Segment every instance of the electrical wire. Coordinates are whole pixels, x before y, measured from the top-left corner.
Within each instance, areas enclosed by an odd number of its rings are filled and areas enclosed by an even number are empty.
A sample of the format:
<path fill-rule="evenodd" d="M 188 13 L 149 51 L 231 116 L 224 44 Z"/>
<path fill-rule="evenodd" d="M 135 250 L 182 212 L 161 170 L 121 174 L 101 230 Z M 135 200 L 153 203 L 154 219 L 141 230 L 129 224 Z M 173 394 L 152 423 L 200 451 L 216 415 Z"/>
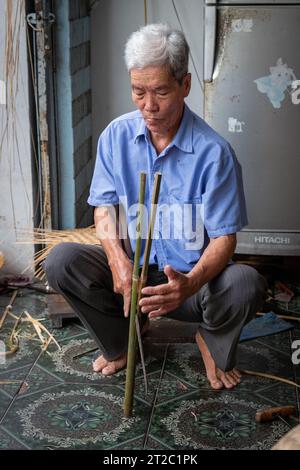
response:
<path fill-rule="evenodd" d="M 144 24 L 147 25 L 148 23 L 148 13 L 147 0 L 144 0 Z"/>
<path fill-rule="evenodd" d="M 202 82 L 198 73 L 196 65 L 194 60 L 193 55 L 190 47 L 190 55 L 193 66 L 201 89 L 202 93 L 204 93 L 204 89 L 203 82 Z M 183 32 L 184 32 L 183 28 L 178 11 L 175 4 L 175 0 L 172 0 L 172 4 L 177 18 L 179 24 L 182 31 Z"/>

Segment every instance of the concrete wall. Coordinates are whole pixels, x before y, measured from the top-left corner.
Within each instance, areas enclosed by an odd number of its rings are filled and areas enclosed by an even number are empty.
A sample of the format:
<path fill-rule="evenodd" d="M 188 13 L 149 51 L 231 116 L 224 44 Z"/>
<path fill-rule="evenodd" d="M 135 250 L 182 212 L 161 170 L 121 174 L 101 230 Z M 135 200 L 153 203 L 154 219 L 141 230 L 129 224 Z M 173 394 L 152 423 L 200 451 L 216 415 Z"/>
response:
<path fill-rule="evenodd" d="M 60 183 L 60 209 L 61 217 L 60 224 L 61 228 L 83 227 L 92 223 L 92 211 L 86 202 L 93 168 L 92 149 L 91 85 L 90 76 L 90 20 L 87 0 L 56 0 L 56 52 L 57 62 L 56 67 L 57 87 L 58 123 L 58 137 Z"/>
<path fill-rule="evenodd" d="M 116 116 L 134 109 L 131 99 L 129 80 L 123 58 L 124 45 L 130 33 L 144 24 L 144 0 L 101 0 L 91 12 L 91 40 L 92 66 L 91 71 L 92 91 L 93 143 L 93 153 L 95 154 L 97 141 L 100 131 Z M 184 31 L 191 49 L 190 71 L 192 72 L 192 89 L 187 102 L 194 111 L 202 116 L 203 95 L 197 75 L 201 78 L 202 74 L 203 22 L 203 0 L 151 0 L 147 0 L 148 23 L 155 22 L 167 22 L 173 26 Z"/>
<path fill-rule="evenodd" d="M 16 245 L 16 229 L 25 228 L 30 230 L 33 226 L 32 172 L 28 91 L 28 75 L 26 41 L 24 2 L 17 0 L 10 0 L 10 4 L 13 9 L 12 24 L 15 22 L 13 51 L 16 68 L 11 70 L 7 77 L 5 50 L 7 36 L 6 11 L 7 2 L 2 0 L 0 4 L 0 79 L 2 83 L 2 88 L 0 102 L 0 243 L 0 249 L 5 255 L 5 264 L 0 274 L 9 273 L 21 273 L 33 260 L 34 249 L 32 245 Z"/>

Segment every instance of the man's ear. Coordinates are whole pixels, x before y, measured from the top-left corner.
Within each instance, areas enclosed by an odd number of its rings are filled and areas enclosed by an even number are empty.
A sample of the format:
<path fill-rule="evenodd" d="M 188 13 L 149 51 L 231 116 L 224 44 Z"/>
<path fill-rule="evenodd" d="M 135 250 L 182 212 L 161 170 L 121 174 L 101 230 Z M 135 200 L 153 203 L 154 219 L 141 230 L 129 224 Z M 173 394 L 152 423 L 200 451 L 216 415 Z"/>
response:
<path fill-rule="evenodd" d="M 183 84 L 184 93 L 184 97 L 187 97 L 189 94 L 191 87 L 191 73 L 187 73 L 184 77 L 182 86 Z"/>

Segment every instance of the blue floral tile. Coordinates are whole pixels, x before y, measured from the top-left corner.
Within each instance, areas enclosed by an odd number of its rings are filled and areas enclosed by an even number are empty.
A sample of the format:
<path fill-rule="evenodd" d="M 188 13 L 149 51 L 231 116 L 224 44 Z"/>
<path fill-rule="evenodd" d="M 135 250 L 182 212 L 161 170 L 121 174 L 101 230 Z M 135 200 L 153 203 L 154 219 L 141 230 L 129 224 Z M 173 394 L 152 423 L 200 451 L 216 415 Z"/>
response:
<path fill-rule="evenodd" d="M 71 338 L 64 342 L 61 342 L 61 349 L 57 349 L 53 344 L 49 349 L 47 354 L 43 354 L 37 363 L 46 370 L 51 371 L 58 377 L 67 382 L 87 382 L 113 384 L 121 384 L 125 382 L 126 378 L 126 368 L 111 376 L 104 376 L 100 373 L 93 372 L 92 363 L 94 359 L 96 343 L 86 334 L 77 338 Z M 147 371 L 151 372 L 160 368 L 160 362 L 157 358 L 153 357 L 148 354 L 145 360 Z M 136 377 L 142 375 L 142 368 L 139 362 L 136 368 Z"/>
<path fill-rule="evenodd" d="M 287 331 L 289 332 L 283 332 L 276 334 L 260 338 L 256 340 L 257 342 L 282 353 L 286 353 L 289 357 L 291 353 L 290 345 L 291 331 Z"/>
<path fill-rule="evenodd" d="M 26 365 L 12 370 L 10 369 L 4 372 L 0 372 L 0 385 L 1 389 L 4 390 L 7 395 L 13 398 L 19 390 L 27 375 L 31 368 L 31 364 Z M 2 382 L 9 382 L 7 383 L 1 383 Z"/>
<path fill-rule="evenodd" d="M 171 403 L 163 404 L 156 408 L 149 433 L 173 449 L 183 450 L 200 449 L 250 449 L 254 450 L 269 449 L 289 430 L 289 426 L 281 422 L 276 422 L 260 424 L 255 422 L 255 412 L 265 406 L 267 402 L 254 395 L 225 391 L 216 393 L 200 391 Z"/>
<path fill-rule="evenodd" d="M 12 400 L 12 398 L 3 391 L 2 386 L 0 389 L 0 423 L 2 419 L 10 404 Z"/>
<path fill-rule="evenodd" d="M 0 426 L 0 450 L 25 450 L 28 448 L 25 446 L 9 434 L 2 428 L 2 430 Z"/>
<path fill-rule="evenodd" d="M 70 449 L 105 449 L 129 440 L 141 435 L 146 427 L 151 408 L 135 400 L 132 418 L 125 418 L 123 412 L 124 393 L 116 387 L 108 386 L 97 387 L 93 386 L 69 384 L 56 387 L 48 391 L 34 394 L 15 401 L 13 405 L 2 424 L 7 430 L 16 436 L 29 447 L 33 449 L 53 448 Z"/>
<path fill-rule="evenodd" d="M 0 363 L 0 372 L 12 369 L 15 369 L 22 366 L 23 367 L 30 363 L 34 363 L 41 351 L 41 347 L 39 343 L 30 339 L 21 336 L 19 342 L 19 346 L 16 352 L 6 357 L 5 361 Z M 4 324 L 6 325 L 0 330 L 0 339 L 6 343 L 11 333 L 12 329 L 8 324 Z M 29 334 L 32 334 L 32 330 L 28 327 L 23 331 Z"/>
<path fill-rule="evenodd" d="M 141 376 L 136 379 L 135 384 L 135 396 L 145 401 L 150 404 L 153 402 L 158 388 L 158 395 L 157 393 L 156 403 L 162 403 L 195 391 L 196 387 L 191 385 L 183 380 L 168 372 L 164 372 L 163 376 L 160 380 L 160 373 L 162 372 L 158 371 L 147 375 L 148 392 L 146 395 L 144 380 Z"/>
<path fill-rule="evenodd" d="M 196 344 L 186 343 L 188 344 L 173 344 L 169 346 L 165 370 L 173 374 L 187 382 L 194 387 L 209 388 L 209 384 L 207 380 L 203 361 L 198 348 Z"/>
<path fill-rule="evenodd" d="M 64 327 L 59 329 L 55 328 L 51 329 L 51 332 L 54 337 L 59 344 L 68 340 L 71 338 L 80 337 L 86 335 L 87 335 L 87 331 L 85 329 L 81 328 L 79 324 L 74 322 L 65 322 Z"/>
<path fill-rule="evenodd" d="M 273 406 L 280 406 L 291 405 L 297 407 L 297 399 L 296 388 L 292 386 L 287 385 L 283 383 L 274 383 L 271 386 L 258 390 L 257 393 L 267 399 L 275 405 Z"/>
<path fill-rule="evenodd" d="M 257 341 L 246 342 L 239 345 L 237 357 L 237 367 L 238 369 L 255 371 L 274 375 L 278 375 L 289 379 L 293 379 L 293 372 L 292 363 L 290 357 L 286 354 L 269 347 L 256 340 Z"/>

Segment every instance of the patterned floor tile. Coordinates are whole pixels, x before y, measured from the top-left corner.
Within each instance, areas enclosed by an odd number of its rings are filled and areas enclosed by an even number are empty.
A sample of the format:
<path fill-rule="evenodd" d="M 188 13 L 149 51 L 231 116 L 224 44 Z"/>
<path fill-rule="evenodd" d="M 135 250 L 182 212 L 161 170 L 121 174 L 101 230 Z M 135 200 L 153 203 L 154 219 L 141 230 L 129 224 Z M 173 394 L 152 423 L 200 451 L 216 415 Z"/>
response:
<path fill-rule="evenodd" d="M 124 392 L 117 387 L 109 386 L 103 386 L 73 385 L 69 384 L 55 387 L 46 392 L 39 392 L 33 395 L 23 397 L 16 400 L 1 425 L 32 449 L 60 448 L 73 449 L 105 449 L 142 435 L 149 419 L 150 407 L 135 400 L 132 418 L 126 419 L 123 414 Z"/>
<path fill-rule="evenodd" d="M 47 311 L 46 296 L 47 295 L 35 292 L 28 289 L 20 289 L 16 298 L 13 305 L 13 314 L 18 315 L 24 310 L 26 310 L 35 318 L 40 318 L 47 315 L 48 309 Z M 1 314 L 3 309 L 9 304 L 11 299 L 11 295 L 0 295 L 0 306 Z"/>
<path fill-rule="evenodd" d="M 8 396 L 5 392 L 0 390 L 0 423 L 8 407 L 12 400 L 10 396 Z"/>
<path fill-rule="evenodd" d="M 145 436 L 143 435 L 139 437 L 139 438 L 131 440 L 125 442 L 120 445 L 111 447 L 114 450 L 140 450 L 144 449 L 149 450 L 165 450 L 169 449 L 167 446 L 160 442 L 156 439 L 151 437 L 152 436 L 148 437 L 147 441 L 145 443 Z"/>
<path fill-rule="evenodd" d="M 211 389 L 207 379 L 203 362 L 196 345 L 190 344 L 181 344 L 179 345 L 170 345 L 165 369 L 173 374 L 177 377 L 202 390 Z M 250 341 L 239 345 L 237 366 L 243 369 L 263 371 L 260 365 L 261 357 L 260 353 L 262 349 L 264 354 L 268 354 L 269 360 L 276 364 L 276 352 L 269 352 L 267 348 L 254 342 Z M 273 382 L 264 378 L 244 375 L 241 382 L 237 387 L 247 390 L 254 391 L 258 389 L 272 384 Z M 286 361 L 285 356 L 283 361 Z"/>
<path fill-rule="evenodd" d="M 11 404 L 0 428 L 0 443 L 3 435 L 4 448 L 59 449 L 63 448 L 106 449 L 205 449 L 242 448 L 267 449 L 288 430 L 284 423 L 276 421 L 259 425 L 254 422 L 255 411 L 262 407 L 299 401 L 292 387 L 259 377 L 244 376 L 240 385 L 233 391 L 214 392 L 210 389 L 201 357 L 196 344 L 155 344 L 147 342 L 144 346 L 149 389 L 149 395 L 145 395 L 141 364 L 136 365 L 135 410 L 132 420 L 124 419 L 122 409 L 126 373 L 125 369 L 110 377 L 104 377 L 92 371 L 93 352 L 79 356 L 96 345 L 82 325 L 73 320 L 65 323 L 63 328 L 52 330 L 61 347 L 60 351 L 53 343 L 40 357 L 27 378 L 26 375 L 40 353 L 40 344 L 25 339 L 21 339 L 19 351 L 0 367 L 0 380 L 26 380 L 18 396 L 11 402 L 20 384 L 0 386 L 0 419 Z M 265 372 L 292 379 L 298 374 L 290 359 L 290 337 L 288 332 L 240 344 L 238 354 L 238 366 L 243 369 Z M 17 297 L 15 313 L 20 312 L 25 308 L 36 318 L 45 318 L 43 325 L 50 327 L 44 294 L 26 292 Z M 146 438 L 152 403 L 159 384 L 159 390 L 149 433 Z M 0 310 L 9 303 L 10 297 L 0 296 Z M 300 323 L 292 332 L 292 339 L 300 338 Z M 7 324 L 0 334 L 8 335 Z M 164 364 L 164 372 L 160 383 L 161 371 Z"/>
<path fill-rule="evenodd" d="M 145 393 L 145 387 L 143 377 L 138 377 L 135 382 L 135 396 L 145 401 L 150 404 L 152 404 L 159 386 L 159 391 L 156 403 L 162 403 L 194 391 L 196 387 L 191 385 L 183 380 L 179 379 L 175 376 L 165 371 L 161 380 L 160 379 L 161 372 L 158 371 L 151 374 L 147 374 L 148 394 Z"/>
<path fill-rule="evenodd" d="M 267 399 L 275 405 L 282 406 L 288 405 L 297 406 L 297 398 L 296 391 L 295 387 L 280 383 L 276 383 L 271 386 L 258 390 L 257 393 Z"/>
<path fill-rule="evenodd" d="M 0 388 L 8 395 L 13 398 L 20 388 L 23 382 L 31 368 L 31 364 L 26 365 L 12 370 L 10 369 L 4 372 L 0 372 Z M 7 382 L 9 383 L 2 383 Z"/>
<path fill-rule="evenodd" d="M 34 393 L 40 390 L 44 390 L 59 384 L 63 381 L 58 377 L 54 375 L 54 374 L 44 370 L 40 367 L 36 365 L 32 370 L 26 379 L 21 388 L 18 394 L 18 400 L 20 396 L 22 396 Z"/>
<path fill-rule="evenodd" d="M 20 337 L 18 350 L 13 354 L 6 357 L 5 362 L 0 363 L 0 372 L 3 371 L 14 369 L 25 366 L 30 363 L 34 363 L 41 351 L 40 343 L 28 338 Z M 11 326 L 5 325 L 0 332 L 0 340 L 4 341 L 6 344 L 12 330 Z M 24 330 L 25 334 L 32 334 L 32 330 L 29 327 Z"/>
<path fill-rule="evenodd" d="M 2 430 L 0 426 L 0 450 L 25 450 L 28 448 L 19 442 L 9 434 L 3 429 Z"/>
<path fill-rule="evenodd" d="M 257 341 L 251 341 L 249 342 L 241 343 L 238 348 L 237 363 L 237 367 L 242 370 L 244 369 L 277 375 L 288 378 L 293 380 L 293 370 L 290 356 L 286 354 L 271 348 Z"/>
<path fill-rule="evenodd" d="M 66 320 L 64 327 L 62 328 L 55 328 L 51 329 L 51 332 L 56 340 L 59 344 L 71 338 L 82 336 L 87 334 L 87 332 L 85 329 L 81 328 L 79 324 L 72 321 L 73 322 L 67 322 Z"/>
<path fill-rule="evenodd" d="M 273 349 L 282 353 L 283 353 L 287 354 L 290 358 L 291 351 L 290 346 L 290 342 L 291 332 L 287 331 L 289 332 L 283 332 L 269 336 L 263 337 L 256 340 L 257 342 Z"/>
<path fill-rule="evenodd" d="M 195 344 L 173 344 L 169 346 L 167 359 L 165 368 L 166 372 L 170 372 L 180 379 L 188 383 L 194 387 L 209 388 L 209 384 L 206 377 L 204 365 L 200 354 L 198 348 Z"/>
<path fill-rule="evenodd" d="M 43 354 L 37 363 L 46 370 L 51 371 L 59 378 L 67 382 L 88 382 L 112 384 L 121 384 L 125 382 L 126 378 L 126 370 L 124 369 L 113 375 L 105 377 L 98 373 L 95 373 L 92 368 L 92 363 L 95 351 L 88 352 L 96 347 L 95 342 L 86 334 L 77 338 L 70 338 L 66 341 L 61 343 L 61 349 L 59 350 L 53 345 L 49 349 L 47 354 Z M 153 357 L 148 354 L 145 360 L 148 374 L 160 368 L 160 358 Z M 136 368 L 136 377 L 142 376 L 142 368 L 139 362 Z M 88 353 L 81 356 L 84 352 Z"/>
<path fill-rule="evenodd" d="M 150 430 L 150 435 L 174 449 L 183 450 L 202 449 L 270 449 L 278 439 L 289 430 L 289 426 L 281 422 L 276 421 L 269 423 L 259 424 L 255 422 L 255 414 L 257 410 L 266 406 L 266 401 L 252 394 L 225 391 L 221 392 L 206 392 L 202 390 L 182 399 L 158 406 L 155 410 Z"/>

